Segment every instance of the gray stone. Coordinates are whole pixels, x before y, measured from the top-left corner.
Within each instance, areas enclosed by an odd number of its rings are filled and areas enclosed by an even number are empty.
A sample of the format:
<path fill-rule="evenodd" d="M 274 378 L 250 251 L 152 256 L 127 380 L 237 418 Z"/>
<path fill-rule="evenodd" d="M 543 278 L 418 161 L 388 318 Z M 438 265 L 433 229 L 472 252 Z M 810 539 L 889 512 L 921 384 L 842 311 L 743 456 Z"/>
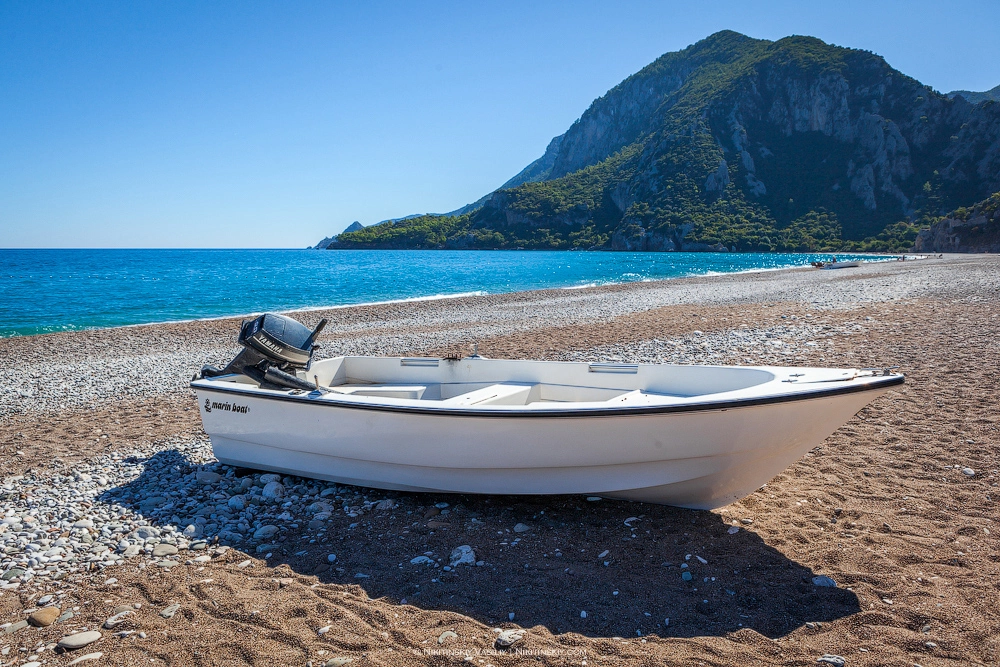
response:
<path fill-rule="evenodd" d="M 846 663 L 845 657 L 833 654 L 825 654 L 816 660 L 819 663 L 826 663 L 835 667 L 844 667 Z"/>
<path fill-rule="evenodd" d="M 179 550 L 176 546 L 170 544 L 162 543 L 154 546 L 152 553 L 152 557 L 163 557 L 177 554 Z"/>
<path fill-rule="evenodd" d="M 279 481 L 271 481 L 265 485 L 261 493 L 261 496 L 266 499 L 276 499 L 284 496 L 284 487 Z"/>
<path fill-rule="evenodd" d="M 28 626 L 28 620 L 20 620 L 7 627 L 5 631 L 6 634 L 13 634 L 19 631 Z"/>
<path fill-rule="evenodd" d="M 180 608 L 180 604 L 174 604 L 170 605 L 159 612 L 160 616 L 166 619 L 171 619 L 176 613 Z"/>
<path fill-rule="evenodd" d="M 517 523 L 513 529 L 515 533 L 521 533 L 529 531 L 531 527 L 523 523 Z"/>
<path fill-rule="evenodd" d="M 216 483 L 221 480 L 222 476 L 216 472 L 208 471 L 202 471 L 197 473 L 196 477 L 198 481 L 204 484 L 212 484 Z"/>
<path fill-rule="evenodd" d="M 126 610 L 115 614 L 106 620 L 103 625 L 104 628 L 109 630 L 113 629 L 125 621 L 126 619 L 132 612 L 131 610 Z"/>
<path fill-rule="evenodd" d="M 58 647 L 68 650 L 78 649 L 93 643 L 101 639 L 102 637 L 101 633 L 97 631 L 87 631 L 78 633 L 64 637 L 57 643 Z"/>
<path fill-rule="evenodd" d="M 525 633 L 525 630 L 518 630 L 508 629 L 500 632 L 496 640 L 495 645 L 496 648 L 501 650 L 509 648 L 522 639 Z"/>
<path fill-rule="evenodd" d="M 81 656 L 68 663 L 69 667 L 70 666 L 78 664 L 89 661 L 97 660 L 104 656 L 103 652 L 93 652 Z"/>
<path fill-rule="evenodd" d="M 813 576 L 812 581 L 813 585 L 820 587 L 837 587 L 837 583 L 831 578 L 827 576 L 823 575 Z"/>
<path fill-rule="evenodd" d="M 135 536 L 139 539 L 145 540 L 160 536 L 160 530 L 151 526 L 140 526 L 134 532 Z"/>
<path fill-rule="evenodd" d="M 254 539 L 268 539 L 279 533 L 279 527 L 272 525 L 264 525 L 257 529 L 253 534 Z"/>
<path fill-rule="evenodd" d="M 1 576 L 0 575 L 0 580 L 5 581 L 9 581 L 24 574 L 25 570 L 23 568 L 15 567 L 8 570 Z"/>
<path fill-rule="evenodd" d="M 469 565 L 474 565 L 476 561 L 475 553 L 470 545 L 461 545 L 453 550 L 450 556 L 450 566 L 453 567 L 464 564 Z"/>

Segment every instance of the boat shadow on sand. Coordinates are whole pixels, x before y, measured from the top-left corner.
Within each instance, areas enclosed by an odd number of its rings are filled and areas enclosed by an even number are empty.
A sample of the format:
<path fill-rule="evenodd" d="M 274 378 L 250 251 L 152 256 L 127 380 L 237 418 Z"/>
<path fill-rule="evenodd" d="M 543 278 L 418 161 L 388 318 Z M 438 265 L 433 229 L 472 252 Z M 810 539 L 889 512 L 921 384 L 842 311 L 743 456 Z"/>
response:
<path fill-rule="evenodd" d="M 461 614 L 490 626 L 513 623 L 526 628 L 541 625 L 553 633 L 573 632 L 592 637 L 634 637 L 638 634 L 679 637 L 722 635 L 746 628 L 776 639 L 810 622 L 826 622 L 859 612 L 859 602 L 853 591 L 813 584 L 817 573 L 766 544 L 750 527 L 730 525 L 734 515 L 574 496 L 482 496 L 389 492 L 292 477 L 281 479 L 286 494 L 277 501 L 258 501 L 261 472 L 214 464 L 198 466 L 177 450 L 166 450 L 145 461 L 144 471 L 134 482 L 107 490 L 100 499 L 127 507 L 154 526 L 199 526 L 199 539 L 224 544 L 323 583 L 359 586 L 372 598 Z M 247 500 L 254 513 L 248 529 L 227 528 L 220 510 L 236 494 Z M 476 563 L 450 566 L 453 551 L 464 545 L 473 548 Z M 252 539 L 254 519 L 278 529 L 270 538 Z M 214 482 L 198 481 L 196 471 L 216 471 L 222 477 Z"/>

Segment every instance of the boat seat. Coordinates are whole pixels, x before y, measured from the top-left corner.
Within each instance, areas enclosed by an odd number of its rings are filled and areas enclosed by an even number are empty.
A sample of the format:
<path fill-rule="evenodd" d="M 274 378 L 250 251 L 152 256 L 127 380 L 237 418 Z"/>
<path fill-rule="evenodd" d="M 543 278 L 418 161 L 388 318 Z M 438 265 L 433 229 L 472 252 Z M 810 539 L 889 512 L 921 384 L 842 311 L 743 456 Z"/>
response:
<path fill-rule="evenodd" d="M 533 385 L 495 384 L 441 401 L 441 405 L 458 406 L 489 405 L 526 405 L 528 398 Z"/>
<path fill-rule="evenodd" d="M 426 386 L 420 385 L 377 385 L 365 384 L 349 385 L 345 384 L 328 387 L 331 392 L 350 395 L 389 398 L 420 399 L 426 390 Z"/>

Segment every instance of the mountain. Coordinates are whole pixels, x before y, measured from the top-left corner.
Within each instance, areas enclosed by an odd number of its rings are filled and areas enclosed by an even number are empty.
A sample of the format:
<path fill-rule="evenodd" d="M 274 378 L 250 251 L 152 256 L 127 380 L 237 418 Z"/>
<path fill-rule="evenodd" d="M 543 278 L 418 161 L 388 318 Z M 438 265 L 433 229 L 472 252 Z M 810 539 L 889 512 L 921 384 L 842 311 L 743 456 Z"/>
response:
<path fill-rule="evenodd" d="M 1000 84 L 989 91 L 979 92 L 960 90 L 953 91 L 946 94 L 950 99 L 960 95 L 967 101 L 973 104 L 977 104 L 986 101 L 1000 101 Z"/>
<path fill-rule="evenodd" d="M 911 247 L 918 231 L 947 211 L 980 200 L 1000 189 L 1000 103 L 971 104 L 961 95 L 952 99 L 895 70 L 874 53 L 830 45 L 811 37 L 794 36 L 771 42 L 724 30 L 680 51 L 667 53 L 597 99 L 567 131 L 551 142 L 544 155 L 484 200 L 444 216 L 422 216 L 341 235 L 335 247 L 420 248 L 557 248 L 635 250 L 899 250 Z"/>
<path fill-rule="evenodd" d="M 339 235 L 335 235 L 331 237 L 326 237 L 315 246 L 309 249 L 329 249 L 330 245 L 336 242 Z M 347 233 L 356 232 L 364 229 L 365 227 L 358 221 L 353 221 L 342 233 Z"/>
<path fill-rule="evenodd" d="M 915 239 L 914 249 L 919 252 L 983 252 L 996 253 L 1000 252 L 1000 191 L 990 197 L 968 208 L 963 207 L 953 211 L 927 229 L 921 231 Z"/>

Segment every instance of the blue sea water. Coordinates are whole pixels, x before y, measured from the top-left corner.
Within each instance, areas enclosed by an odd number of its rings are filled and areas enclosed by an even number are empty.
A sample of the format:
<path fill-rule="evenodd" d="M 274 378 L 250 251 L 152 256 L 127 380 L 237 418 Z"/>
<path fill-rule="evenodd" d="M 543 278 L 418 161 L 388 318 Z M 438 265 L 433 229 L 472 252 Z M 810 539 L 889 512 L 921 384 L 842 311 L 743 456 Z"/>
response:
<path fill-rule="evenodd" d="M 642 253 L 539 251 L 228 250 L 42 249 L 0 249 L 0 337 L 40 334 L 59 331 L 248 314 L 258 312 L 356 304 L 472 293 L 499 293 L 546 288 L 562 288 L 800 266 L 815 260 L 829 260 L 831 255 L 742 253 Z"/>

